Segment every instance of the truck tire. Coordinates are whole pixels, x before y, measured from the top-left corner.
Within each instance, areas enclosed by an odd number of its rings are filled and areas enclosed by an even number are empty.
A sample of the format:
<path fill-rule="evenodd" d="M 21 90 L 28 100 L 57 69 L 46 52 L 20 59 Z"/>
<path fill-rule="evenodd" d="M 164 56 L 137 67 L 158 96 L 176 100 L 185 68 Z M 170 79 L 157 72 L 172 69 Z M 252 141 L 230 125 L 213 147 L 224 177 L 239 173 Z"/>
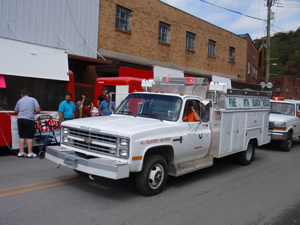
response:
<path fill-rule="evenodd" d="M 292 135 L 291 132 L 288 132 L 285 140 L 280 142 L 280 146 L 282 151 L 286 151 L 286 152 L 290 151 L 293 143 Z"/>
<path fill-rule="evenodd" d="M 247 149 L 245 151 L 238 153 L 238 163 L 242 165 L 246 165 L 245 166 L 250 164 L 253 159 L 254 155 L 255 149 L 254 145 L 252 141 L 249 141 Z"/>
<path fill-rule="evenodd" d="M 161 192 L 163 189 L 166 183 L 168 175 L 168 167 L 165 158 L 159 155 L 150 155 L 145 158 L 142 170 L 138 173 L 136 175 L 136 185 L 137 189 L 142 195 L 149 196 L 155 195 Z"/>

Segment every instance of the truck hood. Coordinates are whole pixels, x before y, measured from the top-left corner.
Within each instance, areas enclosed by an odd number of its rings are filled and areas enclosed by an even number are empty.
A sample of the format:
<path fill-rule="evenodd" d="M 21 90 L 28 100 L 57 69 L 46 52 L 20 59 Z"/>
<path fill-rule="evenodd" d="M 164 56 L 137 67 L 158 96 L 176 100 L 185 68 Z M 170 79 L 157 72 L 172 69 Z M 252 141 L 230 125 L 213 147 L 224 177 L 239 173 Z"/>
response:
<path fill-rule="evenodd" d="M 163 120 L 163 123 L 161 120 L 153 118 L 128 116 L 118 115 L 113 114 L 110 116 L 102 116 L 77 119 L 66 121 L 61 124 L 61 126 L 64 126 L 81 129 L 104 133 L 127 137 L 134 133 L 141 132 L 145 130 L 160 129 L 171 125 L 176 122 L 172 122 Z"/>
<path fill-rule="evenodd" d="M 270 123 L 272 121 L 284 122 L 293 118 L 295 116 L 286 115 L 282 114 L 270 113 L 269 119 Z"/>

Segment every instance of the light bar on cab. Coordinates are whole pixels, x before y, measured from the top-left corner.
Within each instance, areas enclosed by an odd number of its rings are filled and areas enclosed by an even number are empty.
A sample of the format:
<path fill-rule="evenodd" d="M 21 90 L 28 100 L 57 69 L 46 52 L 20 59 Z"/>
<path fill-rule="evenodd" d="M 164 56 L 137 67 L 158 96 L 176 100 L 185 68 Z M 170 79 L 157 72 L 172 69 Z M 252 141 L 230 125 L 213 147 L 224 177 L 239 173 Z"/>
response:
<path fill-rule="evenodd" d="M 208 85 L 209 83 L 208 79 L 206 78 L 202 78 L 184 77 L 156 77 L 154 80 L 155 83 L 165 83 L 182 84 L 187 84 L 204 85 Z"/>

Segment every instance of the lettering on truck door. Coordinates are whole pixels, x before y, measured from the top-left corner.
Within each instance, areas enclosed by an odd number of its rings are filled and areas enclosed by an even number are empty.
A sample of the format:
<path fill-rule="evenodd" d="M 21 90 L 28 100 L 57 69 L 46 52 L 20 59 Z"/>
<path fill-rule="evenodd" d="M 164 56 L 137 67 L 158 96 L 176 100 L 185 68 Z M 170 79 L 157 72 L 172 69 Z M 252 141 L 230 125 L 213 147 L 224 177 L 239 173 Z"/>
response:
<path fill-rule="evenodd" d="M 183 152 L 181 162 L 185 162 L 205 157 L 207 154 L 210 146 L 211 138 L 211 134 L 209 120 L 209 116 L 210 104 L 208 101 L 206 105 L 202 103 L 200 105 L 200 101 L 196 99 L 187 100 L 182 114 L 182 118 L 180 118 L 181 122 L 182 132 L 183 142 L 182 140 L 183 148 Z"/>

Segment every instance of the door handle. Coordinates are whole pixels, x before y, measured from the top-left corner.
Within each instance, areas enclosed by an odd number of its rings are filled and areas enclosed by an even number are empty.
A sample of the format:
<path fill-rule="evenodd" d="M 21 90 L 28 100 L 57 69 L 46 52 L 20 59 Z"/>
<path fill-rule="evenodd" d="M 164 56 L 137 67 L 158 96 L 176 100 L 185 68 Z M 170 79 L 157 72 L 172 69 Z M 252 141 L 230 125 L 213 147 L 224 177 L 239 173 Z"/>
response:
<path fill-rule="evenodd" d="M 179 136 L 181 137 L 177 139 L 173 139 L 173 142 L 178 141 L 180 141 L 181 144 L 183 139 L 182 136 Z"/>

